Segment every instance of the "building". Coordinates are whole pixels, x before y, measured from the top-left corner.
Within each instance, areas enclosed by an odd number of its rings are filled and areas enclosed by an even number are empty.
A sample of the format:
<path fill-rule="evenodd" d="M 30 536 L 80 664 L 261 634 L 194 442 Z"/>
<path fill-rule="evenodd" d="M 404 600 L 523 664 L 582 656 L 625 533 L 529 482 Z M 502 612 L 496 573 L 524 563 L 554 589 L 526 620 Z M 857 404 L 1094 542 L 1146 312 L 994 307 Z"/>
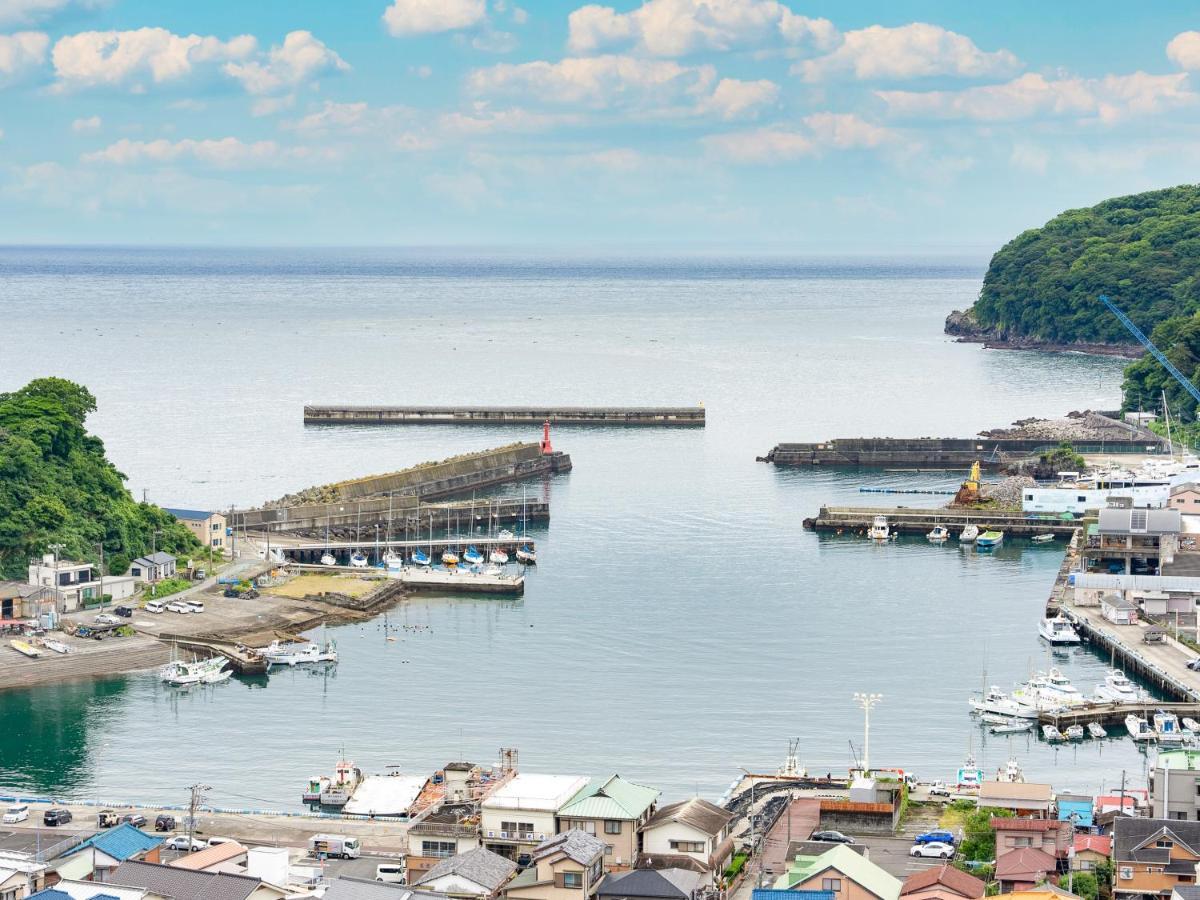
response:
<path fill-rule="evenodd" d="M 187 526 L 203 545 L 219 550 L 228 556 L 227 529 L 227 518 L 223 513 L 180 508 L 164 508 L 165 511 Z"/>
<path fill-rule="evenodd" d="M 133 596 L 137 588 L 135 579 L 128 577 L 104 576 L 90 563 L 56 559 L 52 554 L 46 554 L 38 561 L 31 562 L 28 569 L 28 584 L 47 588 L 53 592 L 54 601 L 59 612 L 75 611 L 93 602 L 99 602 L 104 595 L 109 595 L 115 602 Z"/>
<path fill-rule="evenodd" d="M 986 882 L 950 865 L 944 864 L 912 873 L 903 882 L 900 893 L 901 900 L 961 900 L 979 900 L 986 894 Z"/>
<path fill-rule="evenodd" d="M 43 604 L 48 609 L 54 609 L 54 595 L 51 589 L 40 585 L 11 581 L 0 581 L 0 623 L 38 619 L 43 611 Z"/>
<path fill-rule="evenodd" d="M 689 870 L 668 868 L 664 869 L 642 869 L 610 874 L 603 879 L 596 892 L 597 900 L 692 900 L 695 893 L 702 887 L 703 874 Z M 832 894 L 816 900 L 833 900 Z M 797 900 L 793 894 L 789 900 Z"/>
<path fill-rule="evenodd" d="M 507 900 L 581 900 L 593 897 L 604 875 L 605 843 L 596 836 L 577 829 L 573 829 L 548 839 L 536 848 L 531 855 L 531 864 L 505 886 L 503 893 Z"/>
<path fill-rule="evenodd" d="M 1065 859 L 1073 843 L 1074 827 L 1070 821 L 1055 819 L 1036 819 L 995 817 L 989 821 L 996 834 L 996 857 L 1013 850 L 1031 848 L 1043 851 L 1058 859 Z"/>
<path fill-rule="evenodd" d="M 657 789 L 630 782 L 615 774 L 606 779 L 594 779 L 562 808 L 558 812 L 558 831 L 578 829 L 602 839 L 605 846 L 605 868 L 609 871 L 631 868 L 639 849 L 641 830 L 655 810 L 660 793 Z"/>
<path fill-rule="evenodd" d="M 208 872 L 222 872 L 239 874 L 244 873 L 248 854 L 248 848 L 235 841 L 227 841 L 179 857 L 167 864 L 173 867 Z"/>
<path fill-rule="evenodd" d="M 1182 514 L 1193 513 L 1200 513 L 1200 486 L 1192 481 L 1177 485 L 1172 488 L 1169 503 L 1170 507 L 1178 509 Z"/>
<path fill-rule="evenodd" d="M 1196 867 L 1200 858 L 1200 822 L 1151 818 L 1118 817 L 1113 823 L 1114 896 L 1129 897 L 1136 895 L 1159 895 L 1166 898 L 1178 886 L 1196 884 Z"/>
<path fill-rule="evenodd" d="M 1007 895 L 1011 900 L 1081 900 L 1078 896 L 1053 883 L 1043 883 L 1031 889 L 1011 892 Z"/>
<path fill-rule="evenodd" d="M 236 874 L 201 872 L 169 866 L 136 861 L 127 861 L 118 866 L 113 875 L 113 884 L 146 889 L 150 893 L 177 900 L 281 900 L 289 894 L 286 888 L 267 883 L 256 877 Z"/>
<path fill-rule="evenodd" d="M 403 885 L 379 882 L 372 879 L 360 878 L 343 875 L 331 880 L 323 896 L 323 900 L 446 900 L 442 895 L 424 891 L 415 891 Z"/>
<path fill-rule="evenodd" d="M 16 900 L 27 897 L 39 891 L 45 886 L 47 865 L 36 860 L 33 855 L 14 851 L 0 850 L 0 898 Z"/>
<path fill-rule="evenodd" d="M 517 869 L 514 862 L 483 847 L 477 847 L 469 851 L 441 861 L 412 884 L 426 890 L 451 897 L 466 898 L 495 897 Z"/>
<path fill-rule="evenodd" d="M 652 815 L 642 827 L 642 850 L 635 862 L 635 868 L 683 868 L 704 870 L 712 883 L 720 877 L 727 859 L 732 855 L 733 843 L 729 833 L 729 826 L 734 814 L 699 797 L 667 805 Z"/>
<path fill-rule="evenodd" d="M 406 861 L 408 883 L 414 883 L 442 860 L 464 853 L 479 846 L 479 815 L 471 804 L 460 803 L 445 805 L 408 827 L 408 853 Z"/>
<path fill-rule="evenodd" d="M 1110 836 L 1095 834 L 1076 834 L 1074 840 L 1070 868 L 1074 871 L 1091 871 L 1097 868 L 1099 864 L 1110 858 L 1112 849 L 1112 840 Z"/>
<path fill-rule="evenodd" d="M 53 886 L 30 896 L 30 900 L 160 900 L 160 895 L 150 893 L 143 889 L 109 884 L 99 885 L 91 881 L 71 880 L 60 880 Z"/>
<path fill-rule="evenodd" d="M 481 828 L 484 845 L 496 853 L 511 858 L 522 852 L 530 851 L 557 831 L 557 812 L 589 783 L 583 776 L 550 775 L 519 773 L 491 793 L 480 805 Z"/>
<path fill-rule="evenodd" d="M 838 845 L 817 857 L 797 856 L 788 872 L 779 878 L 773 887 L 788 890 L 827 891 L 832 893 L 836 900 L 898 900 L 902 885 L 900 881 L 866 858 L 843 845 Z"/>
<path fill-rule="evenodd" d="M 1161 819 L 1200 821 L 1200 750 L 1188 749 L 1164 749 L 1159 751 L 1150 775 L 1150 814 L 1152 818 Z"/>
<path fill-rule="evenodd" d="M 1054 804 L 1053 790 L 1050 785 L 1025 782 L 1010 782 L 986 781 L 981 784 L 977 804 L 980 808 L 1003 809 L 1010 810 L 1016 817 L 1035 818 L 1049 818 Z"/>
<path fill-rule="evenodd" d="M 1094 802 L 1091 796 L 1064 793 L 1060 793 L 1055 796 L 1058 812 L 1058 820 L 1070 823 L 1075 828 L 1092 828 L 1094 824 Z"/>
<path fill-rule="evenodd" d="M 1096 526 L 1090 526 L 1082 549 L 1083 571 L 1107 571 L 1115 574 L 1134 573 L 1158 574 L 1161 565 L 1172 563 L 1178 547 L 1178 536 L 1182 528 L 1181 515 L 1178 509 L 1112 508 L 1100 509 Z"/>
<path fill-rule="evenodd" d="M 172 577 L 176 574 L 176 558 L 172 555 L 162 551 L 158 551 L 153 554 L 135 559 L 131 564 L 127 575 L 134 578 L 141 583 L 154 583 Z"/>
<path fill-rule="evenodd" d="M 1117 625 L 1136 625 L 1138 620 L 1138 605 L 1132 599 L 1121 593 L 1106 593 L 1101 596 L 1100 602 L 1101 614 L 1109 621 Z"/>
<path fill-rule="evenodd" d="M 146 833 L 128 823 L 122 823 L 111 829 L 99 832 L 67 851 L 55 864 L 55 871 L 59 878 L 107 882 L 113 880 L 111 874 L 126 860 L 142 860 L 153 863 L 159 862 L 159 850 L 164 838 Z"/>
<path fill-rule="evenodd" d="M 994 877 L 999 884 L 1001 893 L 1009 893 L 1028 890 L 1056 875 L 1058 868 L 1058 862 L 1055 856 L 1043 850 L 1026 847 L 997 854 Z"/>

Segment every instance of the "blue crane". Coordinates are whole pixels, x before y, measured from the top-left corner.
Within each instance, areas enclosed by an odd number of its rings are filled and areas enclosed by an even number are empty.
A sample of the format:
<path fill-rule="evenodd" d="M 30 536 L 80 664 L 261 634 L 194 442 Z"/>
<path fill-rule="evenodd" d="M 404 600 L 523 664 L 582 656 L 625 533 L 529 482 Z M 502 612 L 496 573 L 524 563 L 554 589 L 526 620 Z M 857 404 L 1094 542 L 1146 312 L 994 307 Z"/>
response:
<path fill-rule="evenodd" d="M 1186 377 L 1179 370 L 1131 320 L 1105 295 L 1100 295 L 1099 299 L 1120 321 L 1126 328 L 1155 358 L 1190 395 L 1200 405 L 1200 390 Z"/>

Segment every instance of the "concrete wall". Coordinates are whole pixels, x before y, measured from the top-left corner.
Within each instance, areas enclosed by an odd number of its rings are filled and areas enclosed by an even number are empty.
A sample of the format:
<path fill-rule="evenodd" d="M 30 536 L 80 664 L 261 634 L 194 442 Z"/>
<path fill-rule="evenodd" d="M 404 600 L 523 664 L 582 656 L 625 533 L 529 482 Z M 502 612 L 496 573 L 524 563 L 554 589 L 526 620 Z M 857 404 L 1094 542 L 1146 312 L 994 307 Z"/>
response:
<path fill-rule="evenodd" d="M 978 460 L 984 468 L 998 468 L 1012 459 L 1031 456 L 1055 446 L 1054 442 L 1043 440 L 922 438 L 913 439 L 893 438 L 851 438 L 809 443 L 781 443 L 771 450 L 765 459 L 778 465 L 815 465 L 885 467 L 960 468 Z M 1071 444 L 1080 453 L 1163 453 L 1162 445 L 1140 441 L 1078 441 Z"/>
<path fill-rule="evenodd" d="M 702 406 L 690 407 L 478 407 L 472 408 L 436 406 L 345 406 L 305 405 L 304 410 L 304 424 L 402 425 L 407 424 L 540 424 L 547 421 L 553 424 L 589 424 L 631 426 L 704 426 L 705 410 Z"/>

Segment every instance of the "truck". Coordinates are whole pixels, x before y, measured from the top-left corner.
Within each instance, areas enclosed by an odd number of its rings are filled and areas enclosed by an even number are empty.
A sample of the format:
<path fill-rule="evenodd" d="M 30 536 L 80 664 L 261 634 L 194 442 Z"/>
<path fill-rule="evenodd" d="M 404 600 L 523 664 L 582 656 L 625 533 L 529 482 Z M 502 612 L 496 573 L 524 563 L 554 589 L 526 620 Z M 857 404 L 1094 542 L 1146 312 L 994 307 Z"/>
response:
<path fill-rule="evenodd" d="M 361 846 L 358 838 L 339 835 L 322 833 L 314 835 L 309 839 L 309 853 L 320 858 L 336 858 L 351 859 L 358 858 L 361 853 Z"/>

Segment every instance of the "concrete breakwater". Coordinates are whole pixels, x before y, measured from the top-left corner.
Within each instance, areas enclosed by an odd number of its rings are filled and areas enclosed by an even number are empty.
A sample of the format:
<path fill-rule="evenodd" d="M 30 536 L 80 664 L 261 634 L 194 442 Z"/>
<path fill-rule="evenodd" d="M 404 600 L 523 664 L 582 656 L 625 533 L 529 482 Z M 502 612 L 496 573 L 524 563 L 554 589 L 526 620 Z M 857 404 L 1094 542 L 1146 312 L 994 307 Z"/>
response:
<path fill-rule="evenodd" d="M 964 509 L 938 509 L 867 507 L 837 507 L 825 506 L 820 509 L 817 517 L 804 520 L 804 526 L 812 530 L 839 533 L 865 533 L 877 515 L 885 517 L 891 530 L 898 533 L 923 535 L 939 524 L 952 531 L 951 538 L 957 541 L 957 532 L 968 524 L 975 524 L 982 530 L 998 530 L 1012 536 L 1030 536 L 1040 534 L 1052 534 L 1069 539 L 1079 525 L 1073 520 L 1027 517 L 1021 513 L 1009 513 Z"/>
<path fill-rule="evenodd" d="M 1055 448 L 1058 444 L 1045 439 L 945 438 L 849 438 L 821 442 L 777 444 L 761 461 L 783 466 L 820 466 L 919 469 L 965 469 L 978 460 L 985 469 L 996 470 Z M 1138 439 L 1093 441 L 1068 441 L 1075 451 L 1082 454 L 1153 454 L 1166 452 L 1162 443 Z"/>
<path fill-rule="evenodd" d="M 324 539 L 328 530 L 329 539 L 356 542 L 373 537 L 378 526 L 382 539 L 389 527 L 393 539 L 415 538 L 428 533 L 430 526 L 439 531 L 452 530 L 466 531 L 477 527 L 500 526 L 514 530 L 523 522 L 548 522 L 550 517 L 550 505 L 547 500 L 531 499 L 524 501 L 517 499 L 466 501 L 432 504 L 419 503 L 418 498 L 397 496 L 354 501 L 336 502 L 289 507 L 234 511 L 230 524 L 240 531 L 287 533 L 294 536 Z"/>
<path fill-rule="evenodd" d="M 397 425 L 446 424 L 483 425 L 538 424 L 545 422 L 561 425 L 704 427 L 705 423 L 705 407 L 554 407 L 538 406 L 488 407 L 345 405 L 304 405 L 304 423 L 310 424 Z"/>

